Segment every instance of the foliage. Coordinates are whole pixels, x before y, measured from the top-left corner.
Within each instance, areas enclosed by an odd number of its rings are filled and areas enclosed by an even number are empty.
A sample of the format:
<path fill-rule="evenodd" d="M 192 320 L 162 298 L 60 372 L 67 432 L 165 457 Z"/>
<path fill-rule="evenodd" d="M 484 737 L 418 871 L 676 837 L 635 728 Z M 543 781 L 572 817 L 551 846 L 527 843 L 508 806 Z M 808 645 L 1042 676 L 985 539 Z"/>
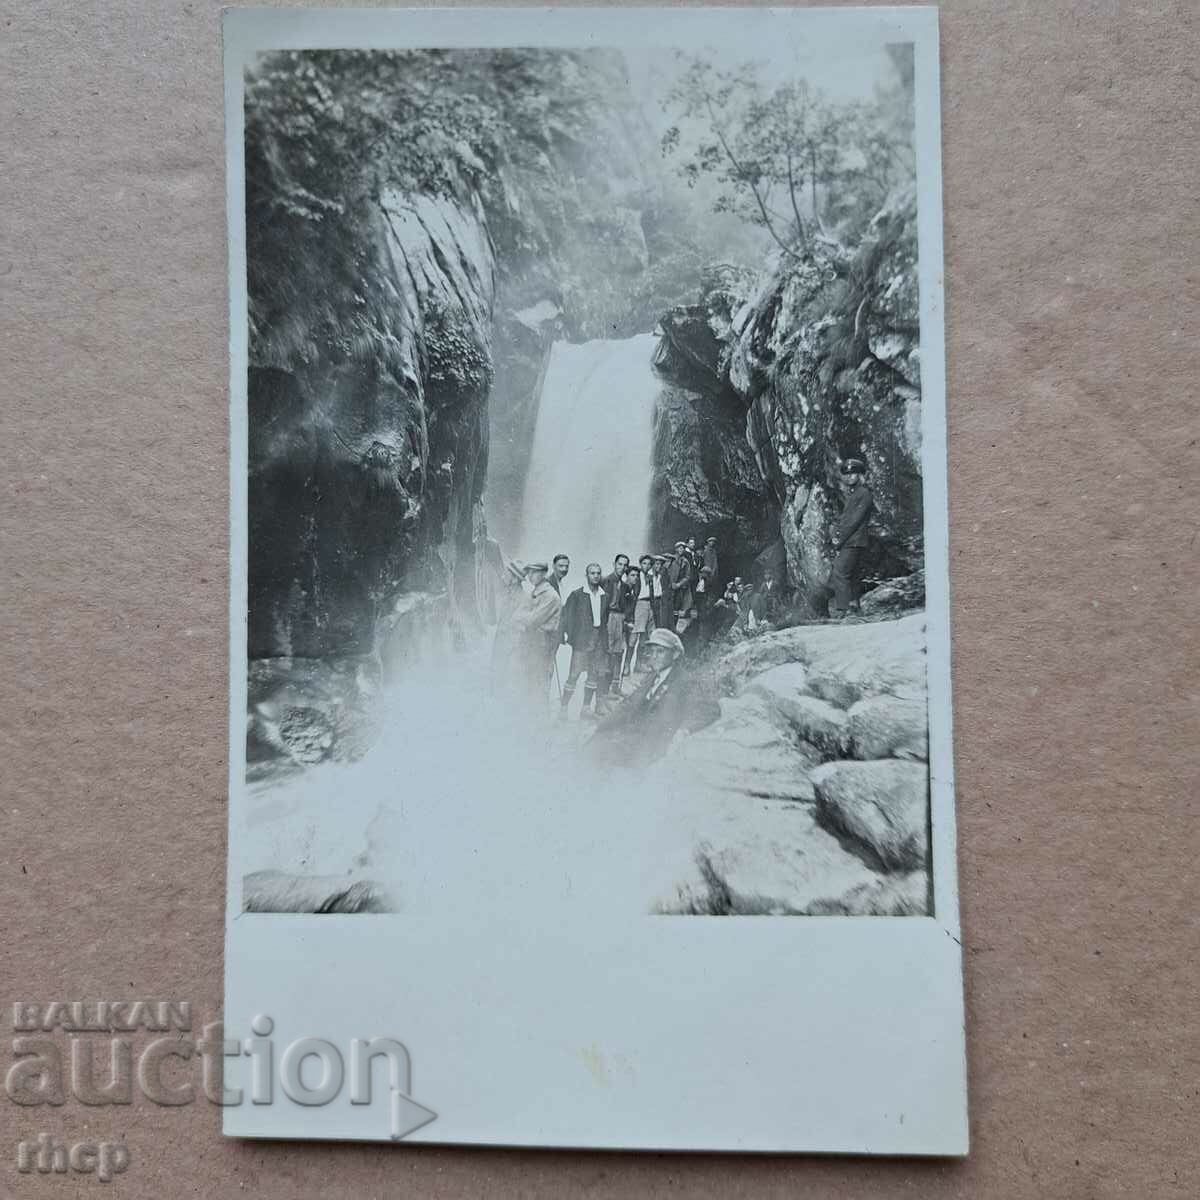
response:
<path fill-rule="evenodd" d="M 666 102 L 678 121 L 662 137 L 663 154 L 678 157 L 678 172 L 693 187 L 705 178 L 716 181 L 714 211 L 731 212 L 765 229 L 788 258 L 799 264 L 844 241 L 855 242 L 892 191 L 910 184 L 913 176 L 911 62 L 905 75 L 905 53 L 897 47 L 892 57 L 898 79 L 869 102 L 831 101 L 802 79 L 791 79 L 767 91 L 753 62 L 725 71 L 702 57 L 687 58 Z"/>
<path fill-rule="evenodd" d="M 399 352 L 404 332 L 394 327 L 386 272 L 367 260 L 372 239 L 363 236 L 385 191 L 452 197 L 468 206 L 483 205 L 500 254 L 539 254 L 554 230 L 506 193 L 505 176 L 517 173 L 544 179 L 549 155 L 588 141 L 601 116 L 590 77 L 599 56 L 570 51 L 504 49 L 472 51 L 369 51 L 279 52 L 262 56 L 247 75 L 245 113 L 248 272 L 252 360 L 273 365 L 355 356 L 373 347 L 385 361 Z"/>

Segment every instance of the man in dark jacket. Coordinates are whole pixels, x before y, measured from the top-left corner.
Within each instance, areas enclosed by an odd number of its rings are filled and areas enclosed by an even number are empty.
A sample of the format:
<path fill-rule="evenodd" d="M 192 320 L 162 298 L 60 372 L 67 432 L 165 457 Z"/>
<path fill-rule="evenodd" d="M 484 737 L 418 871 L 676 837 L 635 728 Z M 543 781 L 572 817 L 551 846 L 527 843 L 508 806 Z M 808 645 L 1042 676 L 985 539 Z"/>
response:
<path fill-rule="evenodd" d="M 690 616 L 693 600 L 693 582 L 692 565 L 685 541 L 678 541 L 675 546 L 675 557 L 671 564 L 670 581 L 672 592 L 673 614 L 677 622 L 681 620 L 686 623 Z"/>
<path fill-rule="evenodd" d="M 608 597 L 601 580 L 602 570 L 598 563 L 590 563 L 586 569 L 586 583 L 568 596 L 563 608 L 560 627 L 562 638 L 571 648 L 570 666 L 561 699 L 561 712 L 565 714 L 581 674 L 586 673 L 582 712 L 594 711 L 598 692 L 602 679 L 607 686 L 609 665 L 605 640 L 609 606 Z"/>
<path fill-rule="evenodd" d="M 602 765 L 641 768 L 665 753 L 676 733 L 685 725 L 688 715 L 686 681 L 680 663 L 684 653 L 683 645 L 677 635 L 666 629 L 655 629 L 647 639 L 646 652 L 651 658 L 651 669 L 645 681 L 597 724 L 596 731 L 589 745 L 589 751 Z"/>
<path fill-rule="evenodd" d="M 862 460 L 852 458 L 845 461 L 840 468 L 845 499 L 843 510 L 832 528 L 832 543 L 835 557 L 828 584 L 833 593 L 829 616 L 837 619 L 845 616 L 848 611 L 858 611 L 858 588 L 861 577 L 863 556 L 868 545 L 868 523 L 874 508 L 873 496 L 865 481 L 866 465 Z"/>
<path fill-rule="evenodd" d="M 655 627 L 673 629 L 675 622 L 673 612 L 673 594 L 670 579 L 670 569 L 673 559 L 673 555 L 655 555 L 655 572 L 653 578 L 653 614 Z"/>
<path fill-rule="evenodd" d="M 606 617 L 604 642 L 610 665 L 610 694 L 620 697 L 621 669 L 626 646 L 625 637 L 625 618 L 624 614 L 627 598 L 627 585 L 625 576 L 629 563 L 628 555 L 620 554 L 615 557 L 613 571 L 602 581 L 608 604 Z"/>
<path fill-rule="evenodd" d="M 560 553 L 555 555 L 552 561 L 552 568 L 547 580 L 559 595 L 561 599 L 565 600 L 565 580 L 570 568 L 570 560 L 568 554 Z"/>

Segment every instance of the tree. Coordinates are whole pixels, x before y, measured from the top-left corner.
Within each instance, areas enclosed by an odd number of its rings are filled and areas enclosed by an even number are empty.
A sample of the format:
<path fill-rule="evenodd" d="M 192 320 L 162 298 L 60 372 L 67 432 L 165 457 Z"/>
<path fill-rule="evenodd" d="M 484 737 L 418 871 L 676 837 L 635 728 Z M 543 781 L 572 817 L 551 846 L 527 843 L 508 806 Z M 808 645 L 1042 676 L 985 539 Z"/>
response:
<path fill-rule="evenodd" d="M 705 175 L 717 181 L 714 210 L 733 212 L 764 228 L 787 257 L 802 262 L 812 258 L 819 242 L 837 247 L 843 234 L 856 235 L 897 186 L 908 181 L 912 160 L 904 154 L 903 135 L 891 117 L 896 98 L 881 91 L 875 102 L 832 102 L 802 79 L 790 80 L 766 92 L 755 64 L 747 62 L 732 70 L 721 70 L 705 58 L 688 58 L 666 101 L 678 121 L 663 135 L 663 153 L 684 155 L 678 169 L 692 187 Z"/>

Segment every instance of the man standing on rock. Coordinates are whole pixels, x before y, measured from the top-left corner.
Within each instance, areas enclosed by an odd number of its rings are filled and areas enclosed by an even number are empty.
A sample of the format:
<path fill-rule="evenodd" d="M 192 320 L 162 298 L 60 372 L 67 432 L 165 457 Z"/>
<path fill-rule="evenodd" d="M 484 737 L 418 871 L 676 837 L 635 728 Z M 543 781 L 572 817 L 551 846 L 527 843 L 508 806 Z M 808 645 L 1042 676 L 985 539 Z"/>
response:
<path fill-rule="evenodd" d="M 602 569 L 598 563 L 589 563 L 586 569 L 586 583 L 568 596 L 561 615 L 562 636 L 571 648 L 570 665 L 561 698 L 561 714 L 565 715 L 581 674 L 586 673 L 582 714 L 595 709 L 598 692 L 602 678 L 607 679 L 606 627 L 608 614 L 608 598 L 602 583 Z"/>
<path fill-rule="evenodd" d="M 710 536 L 706 539 L 703 554 L 702 568 L 708 571 L 714 588 L 719 584 L 719 569 L 717 546 L 717 537 Z"/>
<path fill-rule="evenodd" d="M 868 523 L 874 508 L 873 494 L 865 482 L 866 465 L 861 459 L 846 459 L 840 469 L 845 497 L 844 507 L 832 530 L 832 543 L 835 557 L 828 584 L 833 593 L 829 616 L 839 620 L 851 611 L 859 611 L 858 589 L 862 571 L 864 554 L 868 546 Z"/>

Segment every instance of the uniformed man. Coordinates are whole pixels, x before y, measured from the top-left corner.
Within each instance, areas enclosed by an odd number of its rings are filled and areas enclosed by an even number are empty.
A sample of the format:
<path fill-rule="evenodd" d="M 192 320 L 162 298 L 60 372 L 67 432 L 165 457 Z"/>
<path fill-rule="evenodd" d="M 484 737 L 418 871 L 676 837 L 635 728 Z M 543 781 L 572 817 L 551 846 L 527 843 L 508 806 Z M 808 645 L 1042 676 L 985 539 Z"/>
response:
<path fill-rule="evenodd" d="M 545 704 L 550 676 L 553 670 L 555 653 L 560 642 L 560 619 L 562 603 L 557 593 L 547 580 L 549 566 L 542 561 L 525 564 L 524 577 L 521 586 L 524 596 L 513 617 L 513 622 L 519 638 L 519 658 L 523 675 L 533 704 Z"/>
<path fill-rule="evenodd" d="M 844 461 L 840 469 L 842 487 L 845 494 L 844 506 L 831 531 L 832 546 L 835 556 L 828 583 L 833 595 L 830 607 L 830 617 L 840 619 L 850 612 L 859 612 L 859 590 L 865 552 L 868 546 L 868 523 L 874 508 L 873 495 L 866 483 L 866 464 L 860 459 L 852 458 Z"/>

